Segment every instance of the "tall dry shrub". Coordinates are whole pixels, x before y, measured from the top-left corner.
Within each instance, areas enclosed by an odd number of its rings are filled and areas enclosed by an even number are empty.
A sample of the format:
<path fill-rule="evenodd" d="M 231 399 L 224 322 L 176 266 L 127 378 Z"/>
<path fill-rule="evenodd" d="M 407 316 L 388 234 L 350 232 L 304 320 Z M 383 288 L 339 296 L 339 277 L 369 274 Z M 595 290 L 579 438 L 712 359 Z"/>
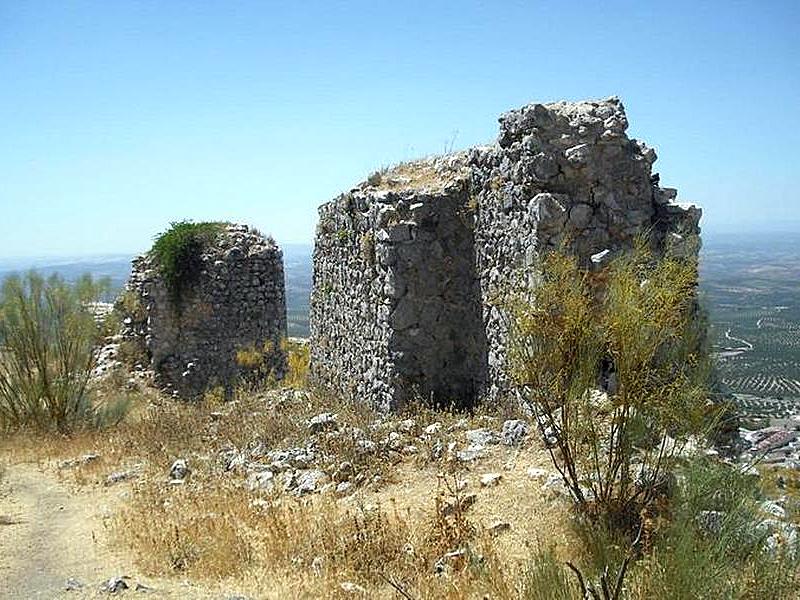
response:
<path fill-rule="evenodd" d="M 707 359 L 696 297 L 697 266 L 694 260 L 669 256 L 656 260 L 642 242 L 631 253 L 619 257 L 599 273 L 583 269 L 574 257 L 561 253 L 548 254 L 528 286 L 520 290 L 506 304 L 509 316 L 509 356 L 512 379 L 536 413 L 552 459 L 578 506 L 628 526 L 638 521 L 638 513 L 664 491 L 677 454 L 690 435 L 699 431 L 705 414 Z"/>
<path fill-rule="evenodd" d="M 46 278 L 32 272 L 23 277 L 13 276 L 6 279 L 0 290 L 0 429 L 29 428 L 67 432 L 82 424 L 95 423 L 98 413 L 89 396 L 89 377 L 95 362 L 94 348 L 98 340 L 99 328 L 89 308 L 108 288 L 107 282 L 95 282 L 87 275 L 74 284 L 68 284 L 57 276 Z"/>

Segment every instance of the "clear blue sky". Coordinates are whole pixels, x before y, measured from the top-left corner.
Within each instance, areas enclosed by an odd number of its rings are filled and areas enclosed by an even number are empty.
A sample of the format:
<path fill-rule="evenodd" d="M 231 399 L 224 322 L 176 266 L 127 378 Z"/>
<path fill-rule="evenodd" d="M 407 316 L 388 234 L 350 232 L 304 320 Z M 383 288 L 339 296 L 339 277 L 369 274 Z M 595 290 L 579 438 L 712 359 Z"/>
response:
<path fill-rule="evenodd" d="M 680 188 L 680 198 L 703 205 L 707 230 L 800 228 L 800 1 L 532 2 L 274 2 L 200 1 L 0 1 L 0 257 L 51 254 L 76 255 L 144 250 L 171 219 L 226 219 L 252 223 L 282 242 L 312 241 L 317 207 L 384 164 L 442 151 L 454 136 L 456 148 L 495 140 L 499 112 L 533 101 L 621 96 L 628 111 L 632 134 L 657 147 L 662 183 Z"/>

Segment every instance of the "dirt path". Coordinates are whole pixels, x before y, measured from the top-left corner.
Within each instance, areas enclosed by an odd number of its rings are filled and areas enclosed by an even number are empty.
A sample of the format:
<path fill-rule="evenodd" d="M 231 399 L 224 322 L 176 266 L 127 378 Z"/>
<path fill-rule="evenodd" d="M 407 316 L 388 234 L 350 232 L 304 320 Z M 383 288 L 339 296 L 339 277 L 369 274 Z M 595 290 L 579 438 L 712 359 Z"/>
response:
<path fill-rule="evenodd" d="M 74 490 L 53 471 L 29 462 L 6 466 L 0 481 L 0 599 L 19 600 L 65 598 L 75 599 L 110 597 L 100 592 L 101 583 L 114 576 L 131 575 L 126 581 L 130 587 L 123 596 L 167 598 L 193 598 L 208 597 L 207 592 L 185 584 L 152 580 L 137 576 L 129 561 L 108 542 L 107 519 L 120 501 L 121 488 Z M 66 583 L 71 577 L 81 584 L 80 589 L 66 590 Z M 137 583 L 147 585 L 150 593 L 136 593 Z"/>
<path fill-rule="evenodd" d="M 107 569 L 118 565 L 108 564 L 108 557 L 96 541 L 101 533 L 103 502 L 87 502 L 73 493 L 52 474 L 33 464 L 17 464 L 7 468 L 3 478 L 0 502 L 0 513 L 9 524 L 0 526 L 0 581 L 0 598 L 55 598 L 66 592 L 65 583 L 70 576 L 83 583 L 99 581 L 110 576 Z M 73 596 L 82 594 L 73 592 Z"/>

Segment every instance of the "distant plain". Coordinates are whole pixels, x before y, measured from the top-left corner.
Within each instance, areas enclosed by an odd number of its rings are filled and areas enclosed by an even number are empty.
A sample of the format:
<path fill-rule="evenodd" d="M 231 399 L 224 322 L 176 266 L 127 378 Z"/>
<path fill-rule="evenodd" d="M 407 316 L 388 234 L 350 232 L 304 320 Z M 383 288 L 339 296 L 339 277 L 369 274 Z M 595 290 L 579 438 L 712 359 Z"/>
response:
<path fill-rule="evenodd" d="M 800 233 L 752 234 L 705 235 L 701 258 L 701 287 L 704 305 L 710 316 L 712 349 L 717 359 L 720 377 L 731 392 L 782 401 L 800 401 Z M 0 259 L 0 280 L 11 273 L 33 268 L 46 275 L 57 273 L 70 281 L 87 272 L 97 277 L 109 277 L 114 291 L 122 289 L 130 272 L 131 255 L 113 255 L 81 258 Z M 287 291 L 288 335 L 307 338 L 309 332 L 309 300 L 312 283 L 312 246 L 305 244 L 283 244 Z"/>

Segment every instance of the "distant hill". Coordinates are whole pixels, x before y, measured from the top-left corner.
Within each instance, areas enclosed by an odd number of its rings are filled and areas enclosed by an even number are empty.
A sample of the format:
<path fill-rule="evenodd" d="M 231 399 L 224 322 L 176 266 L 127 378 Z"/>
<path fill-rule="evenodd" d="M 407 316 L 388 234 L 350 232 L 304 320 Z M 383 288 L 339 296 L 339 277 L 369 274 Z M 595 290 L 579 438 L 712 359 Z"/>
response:
<path fill-rule="evenodd" d="M 286 292 L 288 331 L 289 336 L 304 337 L 309 337 L 309 324 L 310 298 L 312 283 L 312 258 L 313 246 L 309 244 L 286 244 L 282 246 L 284 254 L 284 266 L 286 282 Z"/>
<path fill-rule="evenodd" d="M 87 272 L 96 278 L 110 277 L 113 289 L 120 290 L 130 275 L 132 255 L 107 255 L 105 256 L 52 258 L 54 257 L 36 258 L 0 259 L 0 280 L 13 273 L 24 272 L 33 269 L 46 276 L 56 273 L 68 281 L 74 281 Z"/>

